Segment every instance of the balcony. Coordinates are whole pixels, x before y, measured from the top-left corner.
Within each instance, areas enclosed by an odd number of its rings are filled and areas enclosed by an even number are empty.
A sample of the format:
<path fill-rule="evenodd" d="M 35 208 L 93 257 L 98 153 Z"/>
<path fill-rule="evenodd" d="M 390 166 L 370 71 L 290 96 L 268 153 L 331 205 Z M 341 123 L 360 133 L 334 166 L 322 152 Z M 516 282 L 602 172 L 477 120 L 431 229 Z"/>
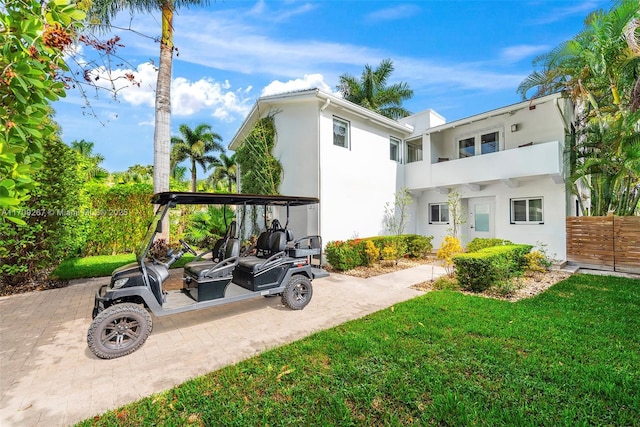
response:
<path fill-rule="evenodd" d="M 458 185 L 479 185 L 485 183 L 500 181 L 507 183 L 516 183 L 519 178 L 549 175 L 558 183 L 563 182 L 563 142 L 553 141 L 482 155 L 434 163 L 429 165 L 426 161 L 408 164 L 406 169 L 407 183 L 408 188 L 422 188 L 447 187 Z"/>

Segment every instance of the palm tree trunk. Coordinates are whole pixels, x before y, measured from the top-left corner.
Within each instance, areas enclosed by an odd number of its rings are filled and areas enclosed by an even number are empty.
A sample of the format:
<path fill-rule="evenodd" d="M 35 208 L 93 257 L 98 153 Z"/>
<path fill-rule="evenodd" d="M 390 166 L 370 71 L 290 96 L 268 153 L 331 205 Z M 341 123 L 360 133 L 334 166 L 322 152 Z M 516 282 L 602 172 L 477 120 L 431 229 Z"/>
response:
<path fill-rule="evenodd" d="M 156 88 L 155 115 L 154 148 L 154 192 L 169 191 L 170 159 L 170 95 L 173 43 L 172 39 L 173 31 L 172 21 L 173 13 L 173 0 L 164 0 L 161 5 L 162 17 L 162 29 L 158 75 Z M 169 241 L 169 222 L 167 217 L 163 224 L 161 236 L 159 237 Z"/>
<path fill-rule="evenodd" d="M 197 188 L 197 171 L 196 167 L 197 167 L 195 159 L 192 156 L 191 161 L 191 192 L 196 192 Z"/>

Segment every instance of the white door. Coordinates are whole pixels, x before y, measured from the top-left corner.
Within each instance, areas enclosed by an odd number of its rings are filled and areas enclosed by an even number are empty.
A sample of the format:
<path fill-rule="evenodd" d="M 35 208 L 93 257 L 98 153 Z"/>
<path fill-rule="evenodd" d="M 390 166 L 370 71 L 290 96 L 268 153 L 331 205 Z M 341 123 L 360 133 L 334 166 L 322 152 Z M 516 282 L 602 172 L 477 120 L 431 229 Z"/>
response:
<path fill-rule="evenodd" d="M 477 237 L 480 238 L 491 238 L 495 237 L 495 218 L 495 197 L 482 197 L 480 198 L 472 198 L 468 199 L 468 219 L 467 224 L 469 241 Z"/>

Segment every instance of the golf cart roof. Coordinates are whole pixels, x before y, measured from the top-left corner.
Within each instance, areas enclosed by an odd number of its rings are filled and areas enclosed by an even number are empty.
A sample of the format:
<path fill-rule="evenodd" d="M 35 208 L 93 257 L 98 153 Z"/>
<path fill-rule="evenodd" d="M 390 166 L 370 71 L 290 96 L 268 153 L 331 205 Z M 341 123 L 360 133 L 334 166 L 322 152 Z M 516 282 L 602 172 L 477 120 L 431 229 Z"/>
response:
<path fill-rule="evenodd" d="M 162 192 L 155 194 L 152 198 L 152 203 L 164 205 L 173 202 L 177 204 L 243 205 L 257 205 L 262 206 L 266 205 L 281 206 L 299 206 L 319 203 L 319 198 L 276 195 L 232 194 L 210 193 L 174 192 Z"/>

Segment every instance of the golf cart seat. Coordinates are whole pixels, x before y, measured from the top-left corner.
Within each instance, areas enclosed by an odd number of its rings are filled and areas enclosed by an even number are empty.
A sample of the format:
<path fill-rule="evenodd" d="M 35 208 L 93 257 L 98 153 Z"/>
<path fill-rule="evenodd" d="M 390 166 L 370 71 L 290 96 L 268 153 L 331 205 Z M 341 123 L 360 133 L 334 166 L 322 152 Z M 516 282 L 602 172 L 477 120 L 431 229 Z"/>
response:
<path fill-rule="evenodd" d="M 286 271 L 286 266 L 288 259 L 286 249 L 286 234 L 283 230 L 271 232 L 268 239 L 270 244 L 269 250 L 263 247 L 261 253 L 265 255 L 252 256 L 240 258 L 237 266 L 233 271 L 233 282 L 247 289 L 254 291 L 271 287 L 276 286 L 282 276 Z"/>
<path fill-rule="evenodd" d="M 231 277 L 231 272 L 238 262 L 240 251 L 240 243 L 239 239 L 229 239 L 226 244 L 224 257 L 221 261 L 217 262 L 210 260 L 193 261 L 185 265 L 184 270 L 185 274 L 199 282 L 203 280 L 216 279 L 226 277 Z"/>
<path fill-rule="evenodd" d="M 232 273 L 238 264 L 240 249 L 240 241 L 237 239 L 229 239 L 226 245 L 226 250 L 224 255 L 224 259 L 218 262 L 210 261 L 199 261 L 187 263 L 184 268 L 184 286 L 183 291 L 196 301 L 200 302 L 224 297 L 226 290 L 232 279 Z"/>
<path fill-rule="evenodd" d="M 211 260 L 217 262 L 227 258 L 226 253 L 226 246 L 230 239 L 236 238 L 237 225 L 236 221 L 232 221 L 227 228 L 224 235 L 219 239 L 215 243 L 212 250 L 208 250 L 198 255 L 191 263 L 198 262 L 205 258 L 207 254 L 211 253 Z"/>
<path fill-rule="evenodd" d="M 321 255 L 322 243 L 321 236 L 317 235 L 312 235 L 310 236 L 306 236 L 295 241 L 289 244 L 287 248 L 288 255 L 295 258 L 318 256 Z"/>

